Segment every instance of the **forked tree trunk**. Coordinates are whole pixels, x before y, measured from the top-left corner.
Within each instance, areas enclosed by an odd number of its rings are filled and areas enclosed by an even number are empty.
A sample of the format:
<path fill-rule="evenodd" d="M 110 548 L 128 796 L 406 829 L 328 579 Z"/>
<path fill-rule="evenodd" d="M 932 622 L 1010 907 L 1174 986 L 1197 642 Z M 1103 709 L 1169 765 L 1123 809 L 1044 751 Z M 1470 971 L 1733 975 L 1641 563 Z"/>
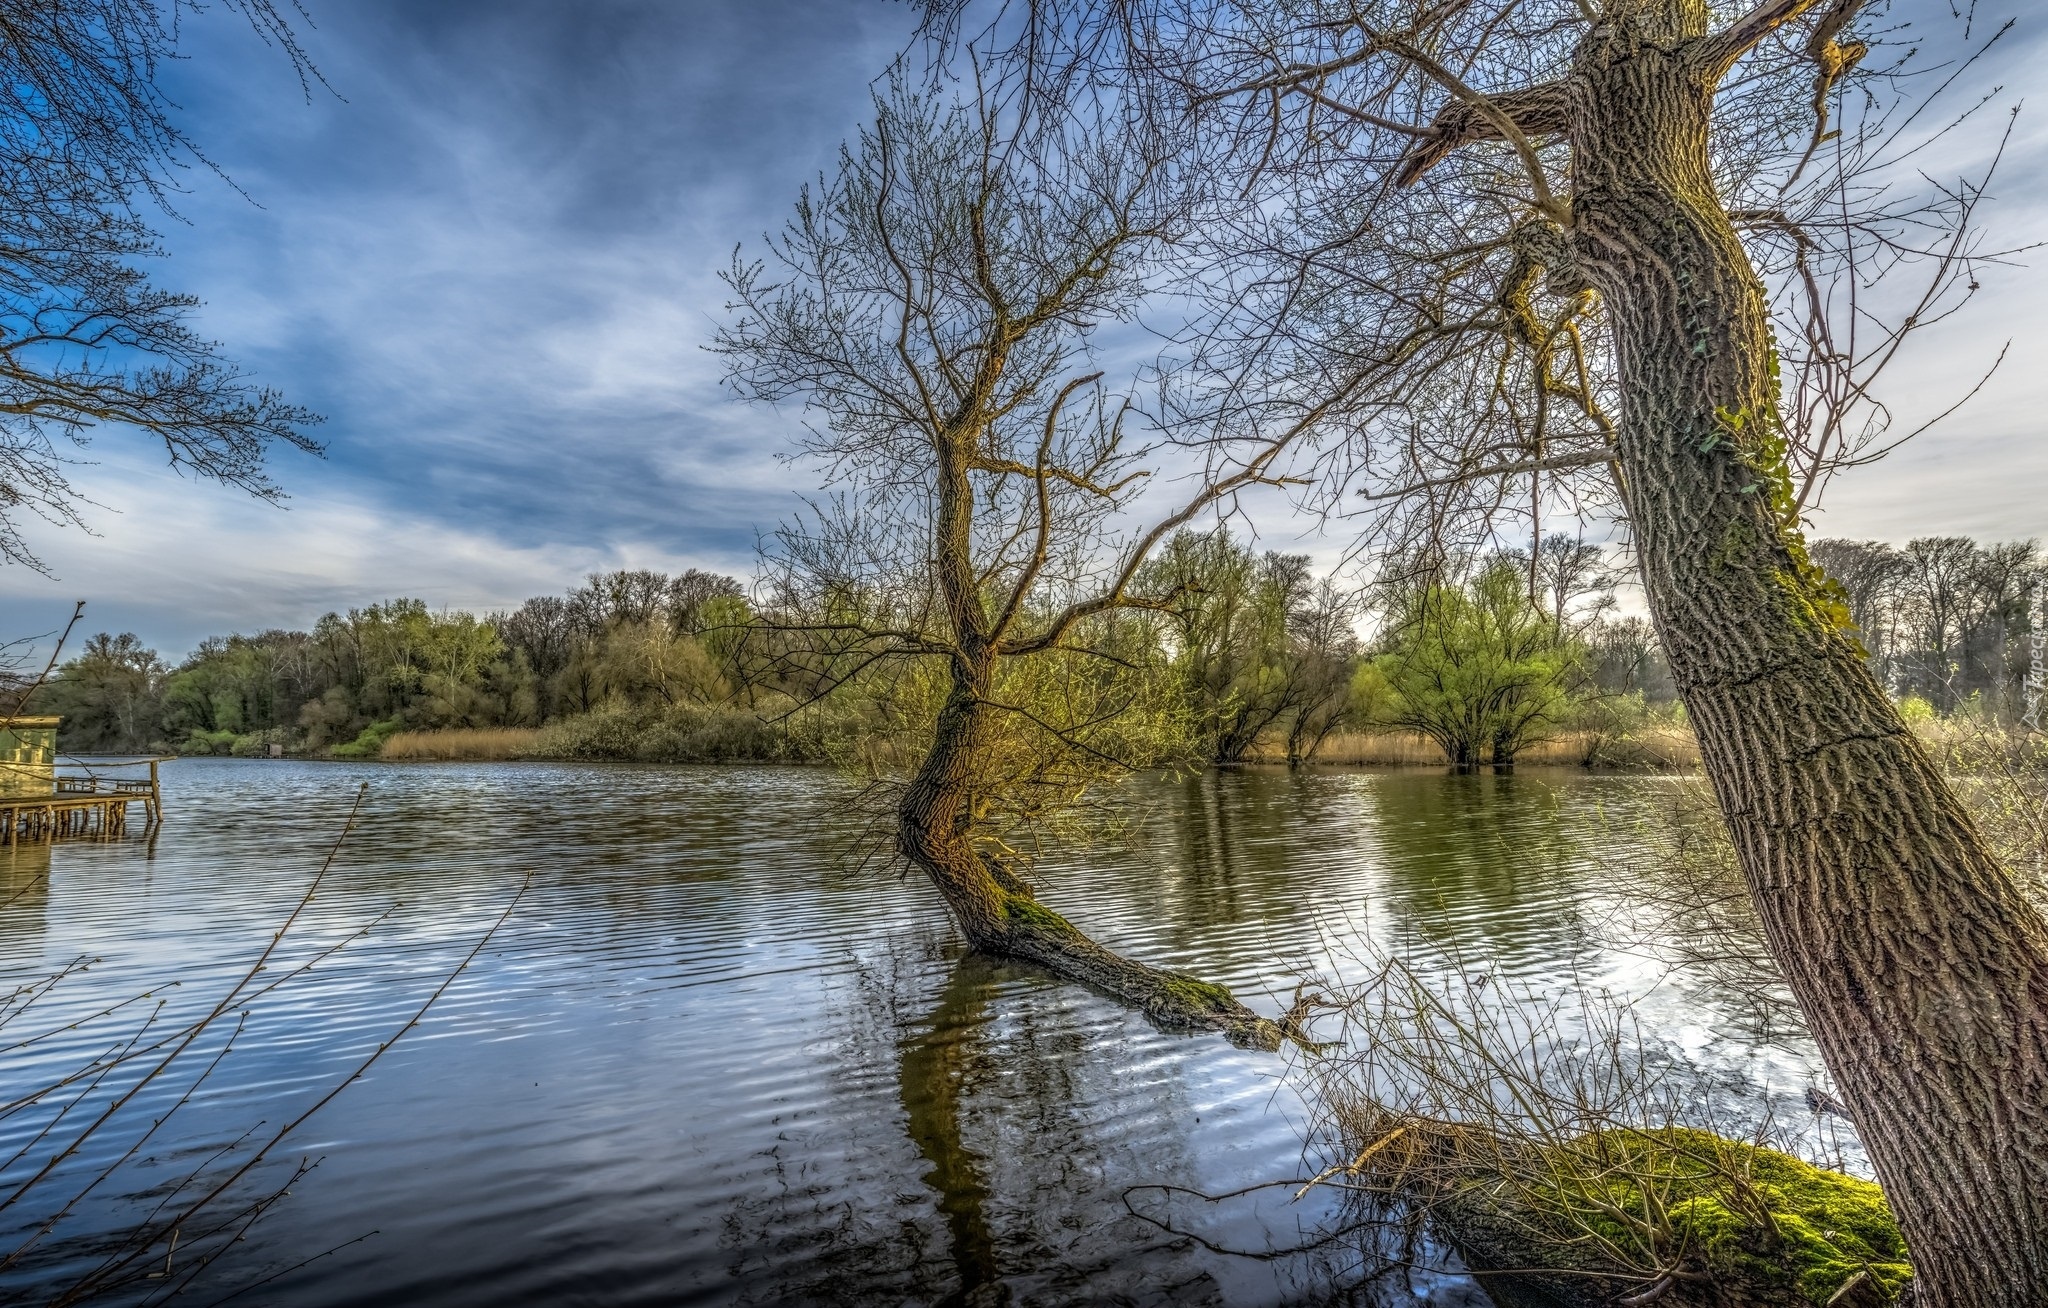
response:
<path fill-rule="evenodd" d="M 1714 75 L 1688 56 L 1707 20 L 1703 4 L 1663 0 L 1664 31 L 1615 23 L 1589 36 L 1571 82 L 1575 266 L 1612 314 L 1624 402 L 1617 453 L 1651 607 L 1770 946 L 1840 1086 L 1911 1246 L 1920 1304 L 1971 1308 L 2048 1306 L 2048 927 L 2003 871 L 1843 630 L 1847 617 L 1806 560 L 1789 500 L 1778 414 L 1776 363 L 1761 287 L 1712 186 L 1707 148 Z"/>

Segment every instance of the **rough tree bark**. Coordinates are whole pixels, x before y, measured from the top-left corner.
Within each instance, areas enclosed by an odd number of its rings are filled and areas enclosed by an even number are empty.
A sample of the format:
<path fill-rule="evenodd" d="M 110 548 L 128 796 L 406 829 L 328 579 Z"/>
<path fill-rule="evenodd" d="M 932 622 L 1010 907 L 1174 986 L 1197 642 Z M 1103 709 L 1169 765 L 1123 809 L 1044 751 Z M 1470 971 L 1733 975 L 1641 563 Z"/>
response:
<path fill-rule="evenodd" d="M 1574 162 L 1570 225 L 1555 267 L 1600 292 L 1612 321 L 1623 405 L 1616 452 L 1651 607 L 1769 943 L 1843 1092 L 1913 1252 L 1918 1303 L 1954 1307 L 2048 1305 L 2048 926 L 2000 867 L 1843 629 L 1848 619 L 1804 554 L 1788 490 L 1773 344 L 1761 286 L 1712 185 L 1707 137 L 1716 89 L 1730 58 L 1727 33 L 1710 37 L 1702 0 L 1647 0 L 1587 36 L 1566 87 Z"/>
<path fill-rule="evenodd" d="M 897 850 L 928 876 L 971 946 L 985 954 L 1025 960 L 1108 993 L 1141 1009 L 1163 1028 L 1220 1031 L 1238 1045 L 1276 1049 L 1280 1040 L 1278 1026 L 1239 1004 L 1224 987 L 1130 960 L 1100 945 L 1039 901 L 1030 886 L 972 840 L 971 829 L 976 803 L 976 742 L 985 722 L 992 664 L 955 664 L 952 688 L 939 716 L 935 743 L 906 789 L 898 808 Z"/>
<path fill-rule="evenodd" d="M 1032 888 L 974 839 L 992 713 L 1003 711 L 990 703 L 1001 656 L 973 563 L 972 522 L 975 498 L 969 470 L 980 434 L 971 421 L 953 423 L 937 434 L 933 558 L 952 636 L 949 693 L 935 724 L 933 744 L 898 802 L 896 845 L 901 856 L 928 876 L 971 946 L 985 954 L 1026 960 L 1130 1002 L 1164 1028 L 1220 1031 L 1240 1046 L 1278 1048 L 1280 1028 L 1238 1003 L 1224 987 L 1129 960 L 1100 945 L 1037 900 Z"/>

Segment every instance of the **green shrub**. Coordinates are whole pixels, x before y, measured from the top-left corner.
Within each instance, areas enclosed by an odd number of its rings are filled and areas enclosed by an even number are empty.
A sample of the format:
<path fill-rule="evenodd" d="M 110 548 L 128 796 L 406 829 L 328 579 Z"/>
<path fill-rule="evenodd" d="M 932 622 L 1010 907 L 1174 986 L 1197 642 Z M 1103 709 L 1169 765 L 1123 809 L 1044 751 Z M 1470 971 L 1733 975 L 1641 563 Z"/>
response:
<path fill-rule="evenodd" d="M 348 759 L 378 757 L 386 740 L 404 728 L 403 718 L 394 717 L 383 721 L 373 722 L 362 730 L 354 740 L 333 746 L 329 752 L 333 757 Z"/>
<path fill-rule="evenodd" d="M 542 729 L 532 748 L 533 756 L 553 759 L 665 763 L 756 762 L 815 762 L 824 759 L 823 749 L 815 730 L 786 721 L 778 722 L 744 709 L 677 706 L 653 712 L 614 705 L 552 723 Z"/>
<path fill-rule="evenodd" d="M 272 744 L 283 745 L 288 744 L 286 731 L 282 728 L 271 728 L 236 737 L 228 752 L 237 757 L 269 757 Z"/>
<path fill-rule="evenodd" d="M 1917 695 L 1908 694 L 1897 701 L 1897 710 L 1901 719 L 1909 726 L 1917 726 L 1933 721 L 1937 712 L 1929 701 Z"/>
<path fill-rule="evenodd" d="M 177 748 L 176 752 L 182 755 L 225 755 L 231 753 L 239 735 L 231 730 L 212 731 L 195 730 Z"/>

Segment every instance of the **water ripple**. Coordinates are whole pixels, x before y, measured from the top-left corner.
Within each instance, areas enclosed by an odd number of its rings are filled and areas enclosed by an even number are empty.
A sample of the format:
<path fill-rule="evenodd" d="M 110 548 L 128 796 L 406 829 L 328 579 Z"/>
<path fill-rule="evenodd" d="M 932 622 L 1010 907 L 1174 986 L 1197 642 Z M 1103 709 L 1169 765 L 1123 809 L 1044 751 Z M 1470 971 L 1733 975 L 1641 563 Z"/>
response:
<path fill-rule="evenodd" d="M 209 1280 L 239 1304 L 310 1308 L 379 1305 L 966 1302 L 1059 1303 L 1354 1303 L 1343 1252 L 1256 1261 L 1221 1256 L 1130 1215 L 1130 1187 L 1164 1184 L 1213 1193 L 1300 1173 L 1305 1112 L 1272 1059 L 1205 1038 L 1163 1035 L 1117 1005 L 1029 970 L 962 956 L 928 887 L 838 869 L 845 784 L 803 769 L 328 764 L 186 760 L 165 769 L 170 822 L 157 840 L 0 853 L 0 957 L 0 986 L 86 956 L 100 961 L 37 1006 L 51 1028 L 164 982 L 162 1024 L 187 1022 L 233 983 L 301 895 L 367 780 L 363 817 L 285 950 L 287 969 L 380 919 L 370 933 L 252 1004 L 233 1051 L 142 1160 L 79 1214 L 83 1231 L 112 1230 L 144 1195 L 261 1119 L 276 1124 L 303 1110 L 402 1024 L 524 884 L 523 904 L 421 1024 L 279 1153 L 278 1168 L 321 1160 Z M 1589 811 L 1641 802 L 1648 782 L 1336 772 L 1295 777 L 1253 773 L 1140 783 L 1137 838 L 1044 867 L 1045 899 L 1106 942 L 1150 961 L 1224 981 L 1268 1012 L 1280 1012 L 1300 975 L 1344 975 L 1370 947 L 1435 951 L 1535 982 L 1610 963 Z M 1327 1214 L 1273 1191 L 1177 1215 L 1220 1244 L 1285 1248 Z M 134 1024 L 111 1018 L 59 1033 L 0 1064 L 0 1098 L 58 1077 Z M 35 1303 L 68 1265 L 62 1243 L 31 1273 L 0 1274 L 0 1299 Z M 1438 1278 L 1397 1295 L 1401 1302 L 1477 1303 L 1457 1278 Z M 48 1117 L 0 1118 L 0 1160 L 18 1151 Z M 137 1102 L 145 1116 L 169 1108 L 183 1084 L 161 1084 Z M 104 1166 L 111 1142 L 66 1166 Z"/>

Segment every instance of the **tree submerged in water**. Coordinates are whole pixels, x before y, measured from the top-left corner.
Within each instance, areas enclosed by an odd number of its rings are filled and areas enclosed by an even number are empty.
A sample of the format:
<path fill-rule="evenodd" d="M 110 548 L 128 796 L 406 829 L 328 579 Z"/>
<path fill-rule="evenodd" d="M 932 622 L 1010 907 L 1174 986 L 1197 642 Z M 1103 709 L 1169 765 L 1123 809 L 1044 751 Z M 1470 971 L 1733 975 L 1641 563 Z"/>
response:
<path fill-rule="evenodd" d="M 1131 397 L 1106 387 L 1091 335 L 1099 324 L 1127 319 L 1188 217 L 1177 139 L 1130 104 L 1054 105 L 979 63 L 975 95 L 962 105 L 896 77 L 834 175 L 800 197 L 795 218 L 770 248 L 770 265 L 738 263 L 729 275 L 734 317 L 719 339 L 736 390 L 755 400 L 801 399 L 814 417 L 800 448 L 848 492 L 778 532 L 769 561 L 783 622 L 783 635 L 807 634 L 826 688 L 897 666 L 899 700 L 931 705 L 912 730 L 922 755 L 888 792 L 888 847 L 931 880 L 971 945 L 985 953 L 1026 959 L 1119 996 L 1167 1027 L 1220 1029 L 1243 1043 L 1274 1045 L 1278 1030 L 1217 986 L 1128 960 L 1097 944 L 1035 897 L 1023 847 L 1099 782 L 1151 761 L 1145 743 L 1167 733 L 1164 672 L 1127 638 L 1134 624 L 1171 609 L 1180 594 L 1148 591 L 1145 564 L 1155 549 L 1202 513 L 1230 509 L 1238 492 L 1276 481 L 1288 434 L 1196 476 L 1194 490 L 1138 533 L 1122 527 L 1160 452 L 1130 437 L 1144 418 Z"/>
<path fill-rule="evenodd" d="M 1386 690 L 1385 720 L 1429 736 L 1455 768 L 1469 769 L 1484 761 L 1511 767 L 1519 751 L 1566 721 L 1573 706 L 1570 691 L 1581 676 L 1587 651 L 1556 622 L 1530 602 L 1512 562 L 1495 561 L 1464 582 L 1437 581 L 1408 588 L 1393 607 L 1385 651 L 1370 668 Z"/>

